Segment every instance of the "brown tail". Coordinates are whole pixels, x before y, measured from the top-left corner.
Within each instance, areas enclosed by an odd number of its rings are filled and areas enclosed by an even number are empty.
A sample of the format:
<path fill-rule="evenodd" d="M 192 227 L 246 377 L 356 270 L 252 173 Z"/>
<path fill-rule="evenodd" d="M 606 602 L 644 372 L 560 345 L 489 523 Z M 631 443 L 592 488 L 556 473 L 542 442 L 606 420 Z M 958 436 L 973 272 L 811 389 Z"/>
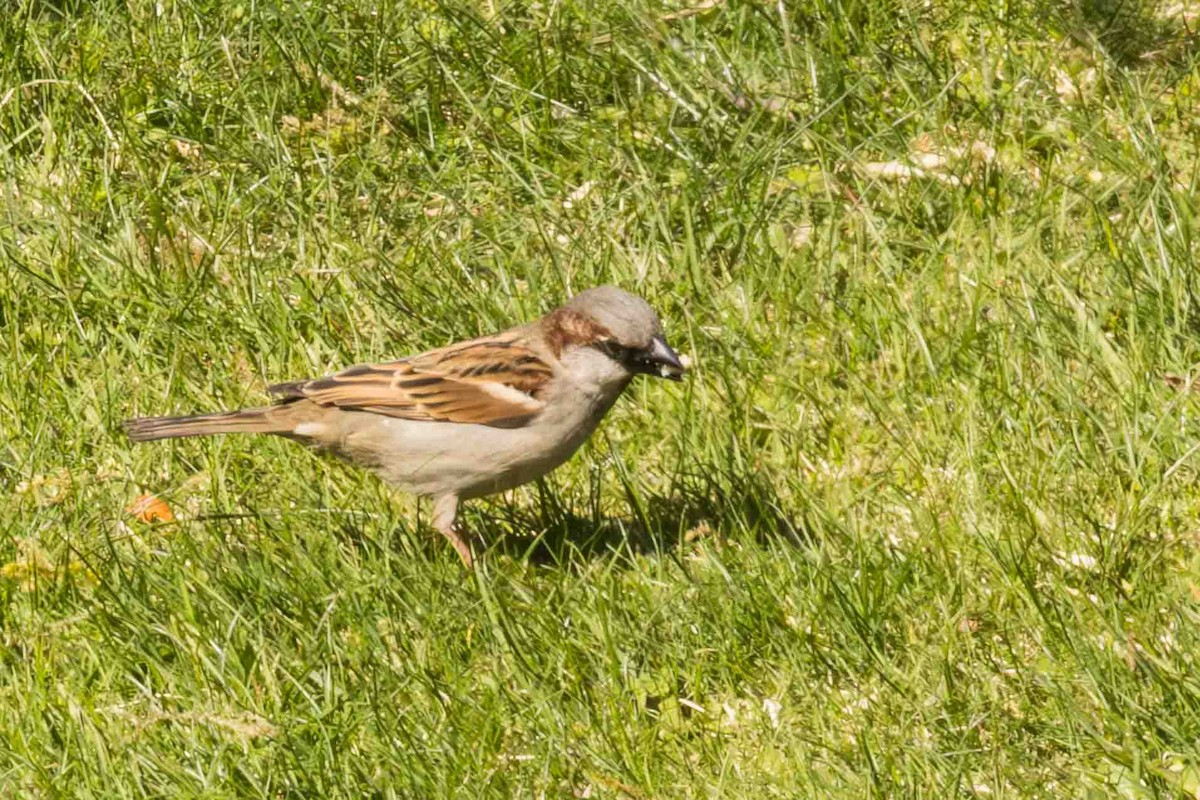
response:
<path fill-rule="evenodd" d="M 178 417 L 139 418 L 126 421 L 124 425 L 127 434 L 132 441 L 150 441 L 162 439 L 231 433 L 289 433 L 292 426 L 275 419 L 271 408 L 251 408 L 242 410 Z"/>

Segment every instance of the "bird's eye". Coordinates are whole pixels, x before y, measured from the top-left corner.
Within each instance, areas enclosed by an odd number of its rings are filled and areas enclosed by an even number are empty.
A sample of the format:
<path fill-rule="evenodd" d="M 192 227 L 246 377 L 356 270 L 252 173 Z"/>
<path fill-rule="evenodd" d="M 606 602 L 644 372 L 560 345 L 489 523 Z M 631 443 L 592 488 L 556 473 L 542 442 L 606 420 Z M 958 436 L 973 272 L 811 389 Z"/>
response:
<path fill-rule="evenodd" d="M 595 347 L 609 357 L 619 362 L 624 363 L 630 358 L 630 349 L 609 338 L 605 338 L 596 342 Z"/>

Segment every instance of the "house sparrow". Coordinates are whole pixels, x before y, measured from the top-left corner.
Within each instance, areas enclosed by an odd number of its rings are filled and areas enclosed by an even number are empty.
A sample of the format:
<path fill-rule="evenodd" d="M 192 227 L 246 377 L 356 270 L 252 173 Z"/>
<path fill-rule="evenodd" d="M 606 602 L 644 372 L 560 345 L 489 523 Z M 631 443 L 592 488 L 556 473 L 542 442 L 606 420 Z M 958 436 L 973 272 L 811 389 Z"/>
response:
<path fill-rule="evenodd" d="M 133 441 L 230 433 L 265 433 L 281 435 L 336 454 L 368 469 L 402 490 L 434 499 L 433 526 L 448 538 L 469 568 L 473 553 L 456 521 L 459 501 L 501 492 L 539 478 L 566 461 L 592 432 L 634 376 L 642 373 L 680 381 L 686 368 L 666 342 L 658 315 L 644 300 L 610 285 L 586 290 L 537 321 L 490 336 L 451 345 L 396 361 L 354 366 L 331 376 L 269 386 L 275 405 L 184 417 L 137 418 L 124 424 Z"/>

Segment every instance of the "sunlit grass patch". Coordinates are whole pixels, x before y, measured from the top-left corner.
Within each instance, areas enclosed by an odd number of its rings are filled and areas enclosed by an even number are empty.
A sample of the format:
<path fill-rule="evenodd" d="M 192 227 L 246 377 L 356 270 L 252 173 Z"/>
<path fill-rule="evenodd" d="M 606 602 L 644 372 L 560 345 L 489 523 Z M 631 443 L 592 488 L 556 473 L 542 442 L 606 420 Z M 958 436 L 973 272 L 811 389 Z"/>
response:
<path fill-rule="evenodd" d="M 894 2 L 600 4 L 253 4 L 214 2 L 17 4 L 0 30 L 0 710 L 0 788 L 15 796 L 531 796 L 535 797 L 1194 796 L 1199 773 L 1200 702 L 1193 677 L 1200 609 L 1195 202 L 1200 85 L 1192 3 L 1078 3 L 1063 8 Z M 132 447 L 120 432 L 123 418 L 264 403 L 267 384 L 448 343 L 531 318 L 598 282 L 617 282 L 652 301 L 693 370 L 685 384 L 636 383 L 588 448 L 544 482 L 468 508 L 465 519 L 491 545 L 479 575 L 467 575 L 428 526 L 428 508 L 286 441 L 229 438 Z"/>

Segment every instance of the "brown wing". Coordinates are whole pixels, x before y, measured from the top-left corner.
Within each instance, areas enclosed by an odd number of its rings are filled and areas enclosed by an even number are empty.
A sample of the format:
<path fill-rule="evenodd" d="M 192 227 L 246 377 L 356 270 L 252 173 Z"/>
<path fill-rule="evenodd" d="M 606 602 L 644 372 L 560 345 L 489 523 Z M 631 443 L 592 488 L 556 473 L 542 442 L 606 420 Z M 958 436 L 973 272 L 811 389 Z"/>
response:
<path fill-rule="evenodd" d="M 545 406 L 540 396 L 552 373 L 551 366 L 517 333 L 509 333 L 453 345 L 394 362 L 354 366 L 329 377 L 272 386 L 269 391 L 280 396 L 280 402 L 308 399 L 319 404 L 366 411 L 405 419 L 483 424 L 499 427 L 519 427 L 529 422 Z"/>

